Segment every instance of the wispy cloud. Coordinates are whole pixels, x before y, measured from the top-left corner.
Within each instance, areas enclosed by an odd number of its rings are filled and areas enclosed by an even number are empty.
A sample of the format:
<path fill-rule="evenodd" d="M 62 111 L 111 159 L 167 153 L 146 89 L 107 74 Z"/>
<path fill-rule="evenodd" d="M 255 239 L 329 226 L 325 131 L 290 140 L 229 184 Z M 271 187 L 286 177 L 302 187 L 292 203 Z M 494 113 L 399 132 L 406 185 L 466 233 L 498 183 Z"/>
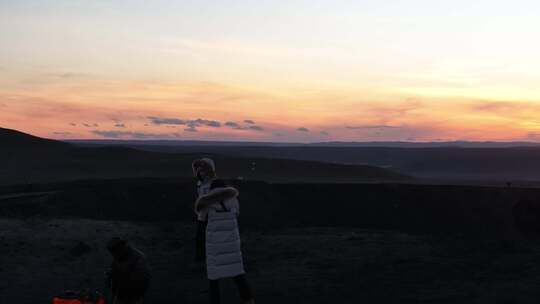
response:
<path fill-rule="evenodd" d="M 99 136 L 107 138 L 119 138 L 125 136 L 131 136 L 131 132 L 112 131 L 107 131 L 93 130 L 92 133 Z"/>
<path fill-rule="evenodd" d="M 375 129 L 379 130 L 392 129 L 397 129 L 402 128 L 398 126 L 384 125 L 363 125 L 361 126 L 348 126 L 344 127 L 347 129 L 358 130 L 366 130 Z"/>
<path fill-rule="evenodd" d="M 245 122 L 249 125 L 245 126 L 247 125 L 241 125 L 238 123 L 230 121 L 226 122 L 224 125 L 233 129 L 238 130 L 249 130 L 260 131 L 264 131 L 264 129 L 262 126 L 256 125 L 255 126 L 254 121 L 250 120 L 248 120 L 249 122 L 243 121 Z"/>
<path fill-rule="evenodd" d="M 238 123 L 229 121 L 224 124 L 224 125 L 228 127 L 234 128 L 238 128 L 241 126 Z"/>
<path fill-rule="evenodd" d="M 297 131 L 304 132 L 310 132 L 310 130 L 309 129 L 304 127 L 299 127 L 301 128 L 297 128 Z"/>
<path fill-rule="evenodd" d="M 152 124 L 159 125 L 185 125 L 186 123 L 186 121 L 181 119 L 174 118 L 170 118 L 154 117 L 151 116 L 147 118 L 151 121 Z"/>
<path fill-rule="evenodd" d="M 91 76 L 90 74 L 74 72 L 60 72 L 58 73 L 54 73 L 48 74 L 48 76 L 56 78 L 69 79 L 73 79 L 90 78 Z"/>
<path fill-rule="evenodd" d="M 154 133 L 142 132 L 120 131 L 115 131 L 109 130 L 105 131 L 101 130 L 93 130 L 92 133 L 99 136 L 106 138 L 117 139 L 155 139 L 172 138 L 176 138 L 181 136 L 175 133 L 171 134 Z"/>
<path fill-rule="evenodd" d="M 205 126 L 217 128 L 221 127 L 221 123 L 219 121 L 203 119 L 195 119 L 197 120 L 192 120 L 188 121 L 187 125 L 192 126 L 199 126 L 203 125 Z"/>
<path fill-rule="evenodd" d="M 362 110 L 365 114 L 367 116 L 377 117 L 378 121 L 385 124 L 398 120 L 404 119 L 408 116 L 415 111 L 425 109 L 426 107 L 425 103 L 419 100 L 415 99 L 407 99 L 407 100 L 399 102 L 387 104 L 382 102 L 378 103 L 375 102 L 366 104 Z"/>
<path fill-rule="evenodd" d="M 151 116 L 147 117 L 151 122 L 152 124 L 157 125 L 186 125 L 193 128 L 204 126 L 217 128 L 221 127 L 221 123 L 219 121 L 206 119 L 201 119 L 201 118 L 189 120 L 174 118 L 169 118 L 155 117 Z"/>
<path fill-rule="evenodd" d="M 471 105 L 471 109 L 476 111 L 499 112 L 504 112 L 508 113 L 508 111 L 512 111 L 524 109 L 530 109 L 531 105 L 527 103 L 509 102 L 496 102 L 489 101 L 485 102 L 476 102 Z"/>
<path fill-rule="evenodd" d="M 501 117 L 512 118 L 517 118 L 521 119 L 528 118 L 537 117 L 540 112 L 540 104 L 529 102 L 519 102 L 497 101 L 499 102 L 491 101 L 473 101 L 469 103 L 468 111 L 483 112 L 487 114 L 494 115 Z"/>

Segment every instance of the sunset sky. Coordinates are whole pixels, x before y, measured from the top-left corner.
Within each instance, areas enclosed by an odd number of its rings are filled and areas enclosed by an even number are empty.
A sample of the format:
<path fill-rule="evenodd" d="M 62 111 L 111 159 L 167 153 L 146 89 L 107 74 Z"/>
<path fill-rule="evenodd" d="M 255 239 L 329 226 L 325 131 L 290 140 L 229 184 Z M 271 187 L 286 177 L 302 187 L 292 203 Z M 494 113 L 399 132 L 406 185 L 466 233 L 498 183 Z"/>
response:
<path fill-rule="evenodd" d="M 185 139 L 299 142 L 340 141 L 418 141 L 463 140 L 540 141 L 540 1 L 459 0 L 449 1 L 419 0 L 307 1 L 21 1 L 0 0 L 0 127 L 11 128 L 49 138 L 66 139 Z"/>

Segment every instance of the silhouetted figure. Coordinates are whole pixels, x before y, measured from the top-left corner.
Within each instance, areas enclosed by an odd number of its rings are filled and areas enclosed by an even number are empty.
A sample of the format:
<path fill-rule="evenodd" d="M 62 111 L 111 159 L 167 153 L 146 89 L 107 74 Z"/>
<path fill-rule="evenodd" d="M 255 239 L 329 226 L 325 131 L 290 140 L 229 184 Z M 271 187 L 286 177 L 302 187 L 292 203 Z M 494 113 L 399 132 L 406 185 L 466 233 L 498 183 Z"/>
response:
<path fill-rule="evenodd" d="M 236 284 L 243 303 L 255 303 L 253 294 L 245 275 L 237 218 L 239 214 L 238 192 L 234 187 L 229 187 L 221 180 L 217 178 L 213 160 L 204 157 L 193 162 L 192 166 L 194 174 L 198 180 L 198 197 L 195 207 L 198 219 L 197 232 L 197 260 L 201 262 L 204 256 L 206 263 L 207 275 L 210 282 L 210 299 L 213 304 L 220 303 L 220 291 L 219 280 L 225 278 L 233 278 Z"/>
<path fill-rule="evenodd" d="M 113 258 L 111 269 L 109 274 L 113 300 L 113 304 L 142 304 L 150 282 L 150 272 L 144 254 L 140 251 L 132 246 L 126 241 L 119 238 L 113 238 L 108 242 L 107 247 Z"/>

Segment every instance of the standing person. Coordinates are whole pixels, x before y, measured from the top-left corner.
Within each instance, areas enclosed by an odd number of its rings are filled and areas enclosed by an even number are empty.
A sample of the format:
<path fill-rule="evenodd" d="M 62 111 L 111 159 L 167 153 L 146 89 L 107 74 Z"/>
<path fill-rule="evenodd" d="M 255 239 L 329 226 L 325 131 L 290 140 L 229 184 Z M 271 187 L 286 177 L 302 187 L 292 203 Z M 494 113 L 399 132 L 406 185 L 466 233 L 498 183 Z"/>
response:
<path fill-rule="evenodd" d="M 192 165 L 193 171 L 198 180 L 198 192 L 199 196 L 195 205 L 195 211 L 198 217 L 197 252 L 200 260 L 203 253 L 206 261 L 207 274 L 210 285 L 210 299 L 212 304 L 220 304 L 220 291 L 219 280 L 225 278 L 233 278 L 236 284 L 243 304 L 255 304 L 253 293 L 248 283 L 244 269 L 237 218 L 239 214 L 238 191 L 232 187 L 227 187 L 223 181 L 217 178 L 214 161 L 208 158 L 203 158 L 194 161 Z"/>
<path fill-rule="evenodd" d="M 111 285 L 113 304 L 142 304 L 150 282 L 150 272 L 143 253 L 130 245 L 127 241 L 119 238 L 113 238 L 107 243 L 107 248 L 113 257 L 113 260 L 109 274 L 109 281 Z"/>

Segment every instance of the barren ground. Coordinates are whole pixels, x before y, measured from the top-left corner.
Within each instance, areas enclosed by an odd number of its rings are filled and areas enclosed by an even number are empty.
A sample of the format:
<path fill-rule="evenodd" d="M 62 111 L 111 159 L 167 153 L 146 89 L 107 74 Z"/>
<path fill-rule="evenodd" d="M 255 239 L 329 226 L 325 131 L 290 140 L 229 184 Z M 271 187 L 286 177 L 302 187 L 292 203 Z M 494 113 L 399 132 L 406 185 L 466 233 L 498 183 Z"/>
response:
<path fill-rule="evenodd" d="M 540 243 L 529 241 L 506 241 L 462 239 L 455 237 L 411 235 L 397 232 L 342 228 L 295 228 L 242 231 L 243 244 L 249 278 L 256 292 L 259 303 L 536 303 L 540 295 L 540 266 L 538 262 Z M 194 226 L 188 222 L 164 222 L 160 223 L 69 219 L 1 219 L 0 227 L 0 303 L 49 303 L 52 296 L 62 290 L 89 287 L 104 288 L 103 274 L 111 260 L 104 247 L 106 240 L 113 235 L 124 236 L 146 253 L 153 272 L 153 280 L 147 303 L 207 303 L 206 284 L 204 273 L 192 265 Z M 238 303 L 238 297 L 231 282 L 223 285 L 224 303 Z"/>

